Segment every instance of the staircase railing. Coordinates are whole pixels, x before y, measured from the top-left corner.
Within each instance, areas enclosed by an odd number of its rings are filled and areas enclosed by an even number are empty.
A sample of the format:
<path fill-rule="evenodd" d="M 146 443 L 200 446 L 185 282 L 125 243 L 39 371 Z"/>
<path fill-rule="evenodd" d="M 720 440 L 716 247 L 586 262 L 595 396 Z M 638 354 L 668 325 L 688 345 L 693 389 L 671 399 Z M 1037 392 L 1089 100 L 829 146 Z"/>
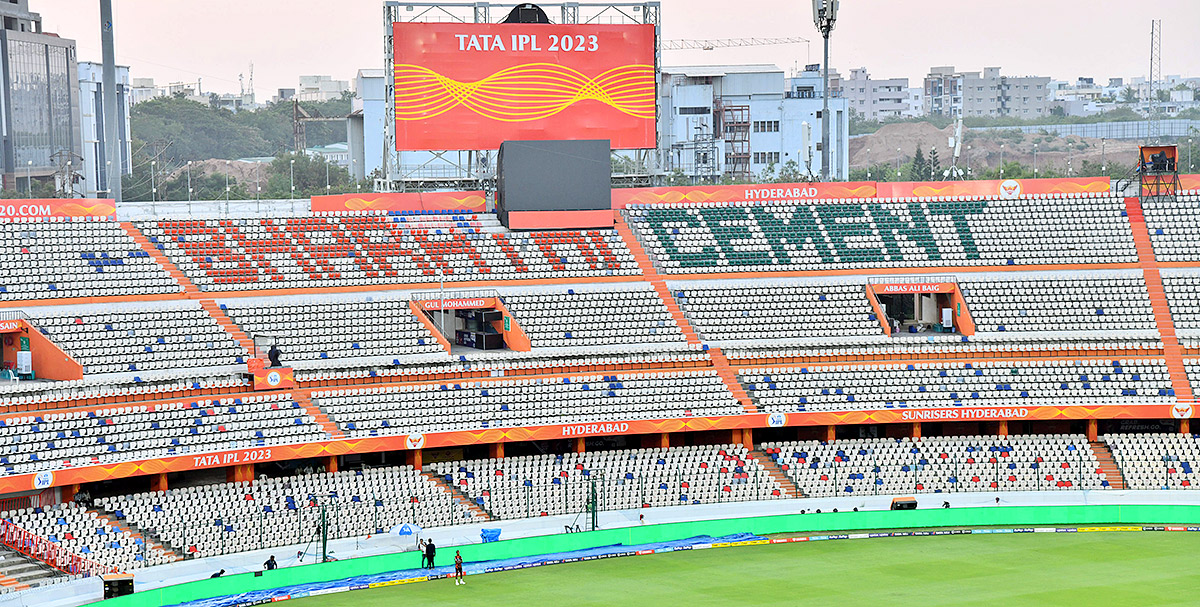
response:
<path fill-rule="evenodd" d="M 116 568 L 105 566 L 68 550 L 60 544 L 26 530 L 7 520 L 0 520 L 0 540 L 6 546 L 20 553 L 45 563 L 65 573 L 87 577 L 116 572 Z"/>

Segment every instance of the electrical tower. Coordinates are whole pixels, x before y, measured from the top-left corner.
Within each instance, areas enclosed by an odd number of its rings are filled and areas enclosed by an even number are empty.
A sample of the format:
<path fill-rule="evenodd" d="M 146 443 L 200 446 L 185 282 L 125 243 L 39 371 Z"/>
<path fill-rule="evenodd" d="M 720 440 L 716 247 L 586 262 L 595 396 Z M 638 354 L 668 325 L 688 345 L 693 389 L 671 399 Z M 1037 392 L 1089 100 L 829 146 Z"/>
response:
<path fill-rule="evenodd" d="M 1156 143 L 1159 138 L 1159 115 L 1158 84 L 1161 79 L 1161 20 L 1152 20 L 1150 58 L 1150 72 L 1148 86 L 1149 101 L 1148 105 L 1147 138 L 1147 143 Z"/>

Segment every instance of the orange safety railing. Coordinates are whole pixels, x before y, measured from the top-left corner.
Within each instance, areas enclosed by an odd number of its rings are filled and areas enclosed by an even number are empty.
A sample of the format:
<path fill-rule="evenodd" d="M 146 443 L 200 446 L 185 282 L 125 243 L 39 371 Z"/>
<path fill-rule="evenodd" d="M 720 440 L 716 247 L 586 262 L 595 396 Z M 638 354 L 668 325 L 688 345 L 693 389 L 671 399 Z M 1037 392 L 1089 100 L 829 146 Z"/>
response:
<path fill-rule="evenodd" d="M 9 548 L 43 562 L 65 573 L 87 577 L 117 572 L 114 567 L 107 567 L 80 555 L 71 552 L 58 543 L 28 531 L 7 520 L 0 520 L 0 541 Z"/>

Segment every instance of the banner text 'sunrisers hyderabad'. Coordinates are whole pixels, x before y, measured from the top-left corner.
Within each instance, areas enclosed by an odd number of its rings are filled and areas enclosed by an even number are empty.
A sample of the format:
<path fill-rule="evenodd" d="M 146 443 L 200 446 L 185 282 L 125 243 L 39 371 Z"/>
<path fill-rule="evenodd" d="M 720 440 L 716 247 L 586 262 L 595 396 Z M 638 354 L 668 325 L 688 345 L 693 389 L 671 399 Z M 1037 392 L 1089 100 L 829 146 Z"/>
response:
<path fill-rule="evenodd" d="M 513 140 L 608 139 L 615 150 L 656 147 L 656 81 L 653 25 L 589 25 L 421 23 L 394 23 L 393 30 L 396 142 L 397 150 L 467 150 L 498 149 L 502 141 Z"/>

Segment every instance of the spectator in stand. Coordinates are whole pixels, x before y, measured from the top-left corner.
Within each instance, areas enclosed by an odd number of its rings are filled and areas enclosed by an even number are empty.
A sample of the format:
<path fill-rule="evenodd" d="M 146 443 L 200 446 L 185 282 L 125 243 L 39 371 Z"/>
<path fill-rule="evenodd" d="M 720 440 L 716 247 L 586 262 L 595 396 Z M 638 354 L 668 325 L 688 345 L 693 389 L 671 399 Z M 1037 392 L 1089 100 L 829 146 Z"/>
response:
<path fill-rule="evenodd" d="M 219 571 L 215 573 L 210 576 L 210 579 L 218 578 L 222 576 L 225 572 L 224 568 L 219 570 Z"/>
<path fill-rule="evenodd" d="M 264 562 L 264 570 L 275 570 L 278 566 L 275 558 L 272 554 L 269 559 Z"/>

